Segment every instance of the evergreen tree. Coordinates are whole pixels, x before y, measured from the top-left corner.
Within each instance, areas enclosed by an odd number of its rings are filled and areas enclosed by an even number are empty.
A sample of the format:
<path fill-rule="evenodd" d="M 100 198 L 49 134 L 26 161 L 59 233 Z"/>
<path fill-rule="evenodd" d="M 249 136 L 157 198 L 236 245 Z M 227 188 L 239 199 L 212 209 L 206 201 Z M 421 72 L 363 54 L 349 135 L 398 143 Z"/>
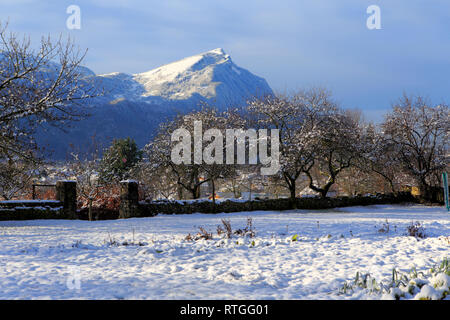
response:
<path fill-rule="evenodd" d="M 135 141 L 129 137 L 124 139 L 115 139 L 110 147 L 105 151 L 100 163 L 100 179 L 105 182 L 119 181 L 121 180 L 130 178 L 131 171 L 142 158 L 142 151 L 138 149 Z"/>

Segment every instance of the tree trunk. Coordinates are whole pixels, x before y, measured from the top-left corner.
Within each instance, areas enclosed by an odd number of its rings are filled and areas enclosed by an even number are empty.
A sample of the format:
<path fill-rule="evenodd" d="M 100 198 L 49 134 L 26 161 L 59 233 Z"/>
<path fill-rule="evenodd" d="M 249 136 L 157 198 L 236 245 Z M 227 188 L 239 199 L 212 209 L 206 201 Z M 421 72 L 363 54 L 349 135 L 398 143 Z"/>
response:
<path fill-rule="evenodd" d="M 200 185 L 196 185 L 188 191 L 192 192 L 191 193 L 193 199 L 196 200 L 194 199 L 199 199 L 200 197 Z"/>
<path fill-rule="evenodd" d="M 392 192 L 396 197 L 397 193 L 395 189 L 393 181 L 390 179 L 388 181 Z"/>
<path fill-rule="evenodd" d="M 216 207 L 215 194 L 215 184 L 214 179 L 211 179 L 212 193 L 213 208 L 214 212 L 216 211 Z"/>
<path fill-rule="evenodd" d="M 88 199 L 90 200 L 87 202 L 89 202 L 88 217 L 89 221 L 92 221 L 93 219 L 92 208 L 92 204 L 93 200 L 92 199 Z"/>
<path fill-rule="evenodd" d="M 420 180 L 419 185 L 420 197 L 425 200 L 428 201 L 432 201 L 432 197 L 433 198 L 430 186 L 426 183 L 425 178 L 424 178 Z"/>
<path fill-rule="evenodd" d="M 326 183 L 324 187 L 318 189 L 321 195 L 321 198 L 326 198 L 329 191 L 332 185 L 335 183 L 335 179 L 333 178 L 332 177 L 330 181 Z"/>
<path fill-rule="evenodd" d="M 296 185 L 294 181 L 293 185 L 290 185 L 289 188 L 290 193 L 290 197 L 292 201 L 295 201 L 296 197 Z"/>
<path fill-rule="evenodd" d="M 181 187 L 178 183 L 177 188 L 177 194 L 178 200 L 182 200 L 183 198 L 183 190 L 182 185 Z"/>
<path fill-rule="evenodd" d="M 326 198 L 327 196 L 327 194 L 331 186 L 335 183 L 335 179 L 334 176 L 330 177 L 329 178 L 328 182 L 322 187 L 318 187 L 314 185 L 314 182 L 311 174 L 307 171 L 305 171 L 305 172 L 309 179 L 309 188 L 316 192 L 317 192 L 320 194 L 321 198 Z"/>
<path fill-rule="evenodd" d="M 239 197 L 238 190 L 235 184 L 233 186 L 233 192 L 234 198 L 238 198 Z"/>
<path fill-rule="evenodd" d="M 289 174 L 285 173 L 284 174 L 284 178 L 290 192 L 290 197 L 291 201 L 295 201 L 296 197 L 296 179 L 295 177 L 291 177 Z"/>
<path fill-rule="evenodd" d="M 322 199 L 326 198 L 327 196 L 328 190 L 329 192 L 329 186 L 328 188 L 320 189 L 320 194 Z"/>

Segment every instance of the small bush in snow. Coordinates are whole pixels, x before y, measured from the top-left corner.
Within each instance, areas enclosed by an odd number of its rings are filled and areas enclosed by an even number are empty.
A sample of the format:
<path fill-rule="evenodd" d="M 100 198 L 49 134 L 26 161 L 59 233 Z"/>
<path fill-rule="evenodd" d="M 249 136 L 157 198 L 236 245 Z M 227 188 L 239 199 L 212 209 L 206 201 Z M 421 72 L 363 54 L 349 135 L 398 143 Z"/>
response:
<path fill-rule="evenodd" d="M 223 219 L 221 220 L 222 224 L 217 226 L 217 233 L 219 237 L 224 237 L 228 239 L 232 239 L 233 235 L 245 237 L 254 238 L 256 234 L 253 226 L 253 222 L 252 218 L 247 218 L 247 223 L 245 229 L 237 229 L 233 231 L 230 220 Z M 203 239 L 212 241 L 213 237 L 212 233 L 207 232 L 203 227 L 199 227 L 199 231 L 196 236 L 193 236 L 189 233 L 185 238 L 186 241 L 195 241 Z"/>
<path fill-rule="evenodd" d="M 407 235 L 412 236 L 423 239 L 426 238 L 425 229 L 423 225 L 419 222 L 413 223 L 412 221 L 411 223 L 408 227 L 407 225 Z"/>
<path fill-rule="evenodd" d="M 201 239 L 209 240 L 213 239 L 212 234 L 213 233 L 208 233 L 205 228 L 199 227 L 199 234 L 198 232 L 197 237 L 199 237 Z"/>
<path fill-rule="evenodd" d="M 253 222 L 252 218 L 247 218 L 247 224 L 245 228 L 243 229 L 238 229 L 234 231 L 234 234 L 240 236 L 247 236 L 251 238 L 255 237 L 256 234 L 254 229 L 253 226 Z"/>
<path fill-rule="evenodd" d="M 222 226 L 219 225 L 217 228 L 217 234 L 220 236 L 225 235 L 228 239 L 232 238 L 232 234 L 239 236 L 247 236 L 251 238 L 255 237 L 255 231 L 253 227 L 253 223 L 252 218 L 247 218 L 247 224 L 245 228 L 243 229 L 238 229 L 234 231 L 232 229 L 230 220 L 228 220 L 222 219 Z"/>
<path fill-rule="evenodd" d="M 108 246 L 144 246 L 148 244 L 143 242 L 137 241 L 135 241 L 135 233 L 133 228 L 133 236 L 131 241 L 126 241 L 126 240 L 121 242 L 116 240 L 114 237 L 113 238 L 109 232 L 108 235 L 108 239 L 107 239 L 103 242 Z"/>
<path fill-rule="evenodd" d="M 221 219 L 223 220 L 221 220 L 223 227 L 223 229 L 221 225 L 217 227 L 217 232 L 220 237 L 224 233 L 229 240 L 231 238 L 233 233 L 230 220 Z"/>
<path fill-rule="evenodd" d="M 383 224 L 381 228 L 378 229 L 378 233 L 384 233 L 386 234 L 390 232 L 390 225 L 387 219 L 386 220 L 384 224 Z"/>
<path fill-rule="evenodd" d="M 204 239 L 205 240 L 212 240 L 213 238 L 212 233 L 209 233 L 205 228 L 201 227 L 199 227 L 199 229 L 198 233 L 194 236 L 193 236 L 189 233 L 185 238 L 186 241 L 195 241 Z"/>

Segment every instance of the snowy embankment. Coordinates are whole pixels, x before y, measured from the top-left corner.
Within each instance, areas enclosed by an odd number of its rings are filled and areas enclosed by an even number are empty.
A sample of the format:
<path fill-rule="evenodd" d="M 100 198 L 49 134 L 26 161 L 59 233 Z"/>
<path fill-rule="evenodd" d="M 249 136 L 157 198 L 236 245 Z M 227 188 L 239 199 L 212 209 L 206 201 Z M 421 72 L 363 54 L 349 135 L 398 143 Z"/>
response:
<path fill-rule="evenodd" d="M 365 290 L 350 291 L 345 294 L 339 292 L 345 282 L 353 281 L 357 272 L 368 273 L 379 281 L 390 281 L 393 267 L 405 272 L 414 267 L 419 271 L 425 271 L 446 257 L 450 257 L 450 214 L 440 207 L 382 205 L 378 206 L 344 208 L 324 211 L 250 212 L 211 215 L 195 214 L 109 221 L 78 221 L 60 220 L 6 221 L 0 222 L 0 299 L 218 299 L 376 299 L 388 297 L 377 293 L 370 294 Z M 217 226 L 222 224 L 221 219 L 229 219 L 233 229 L 244 228 L 250 216 L 257 235 L 252 238 L 235 235 L 230 239 L 217 235 Z M 427 237 L 420 240 L 406 235 L 406 230 L 413 220 L 423 223 Z M 186 241 L 189 232 L 194 237 L 200 227 L 213 234 L 213 240 Z"/>

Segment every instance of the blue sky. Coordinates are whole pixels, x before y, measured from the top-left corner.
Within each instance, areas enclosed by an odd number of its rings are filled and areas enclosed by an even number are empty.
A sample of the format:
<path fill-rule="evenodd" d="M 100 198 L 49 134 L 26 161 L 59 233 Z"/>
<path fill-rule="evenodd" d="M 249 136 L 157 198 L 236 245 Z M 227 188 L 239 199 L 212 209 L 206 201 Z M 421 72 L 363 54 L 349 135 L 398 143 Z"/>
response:
<path fill-rule="evenodd" d="M 329 88 L 344 107 L 362 109 L 367 119 L 377 120 L 403 92 L 424 94 L 434 102 L 450 101 L 450 2 L 446 0 L 425 1 L 421 0 L 280 0 L 276 1 L 256 0 L 85 0 L 0 0 L 0 21 L 9 20 L 11 31 L 29 34 L 34 40 L 45 34 L 70 34 L 81 48 L 90 49 L 84 64 L 97 73 L 121 72 L 132 73 L 142 72 L 175 60 L 219 47 L 223 48 L 237 64 L 266 79 L 274 91 L 287 92 L 303 87 L 322 86 Z M 81 30 L 66 29 L 67 7 L 73 4 L 81 7 Z M 381 30 L 370 30 L 366 27 L 367 7 L 374 4 L 381 8 Z"/>

